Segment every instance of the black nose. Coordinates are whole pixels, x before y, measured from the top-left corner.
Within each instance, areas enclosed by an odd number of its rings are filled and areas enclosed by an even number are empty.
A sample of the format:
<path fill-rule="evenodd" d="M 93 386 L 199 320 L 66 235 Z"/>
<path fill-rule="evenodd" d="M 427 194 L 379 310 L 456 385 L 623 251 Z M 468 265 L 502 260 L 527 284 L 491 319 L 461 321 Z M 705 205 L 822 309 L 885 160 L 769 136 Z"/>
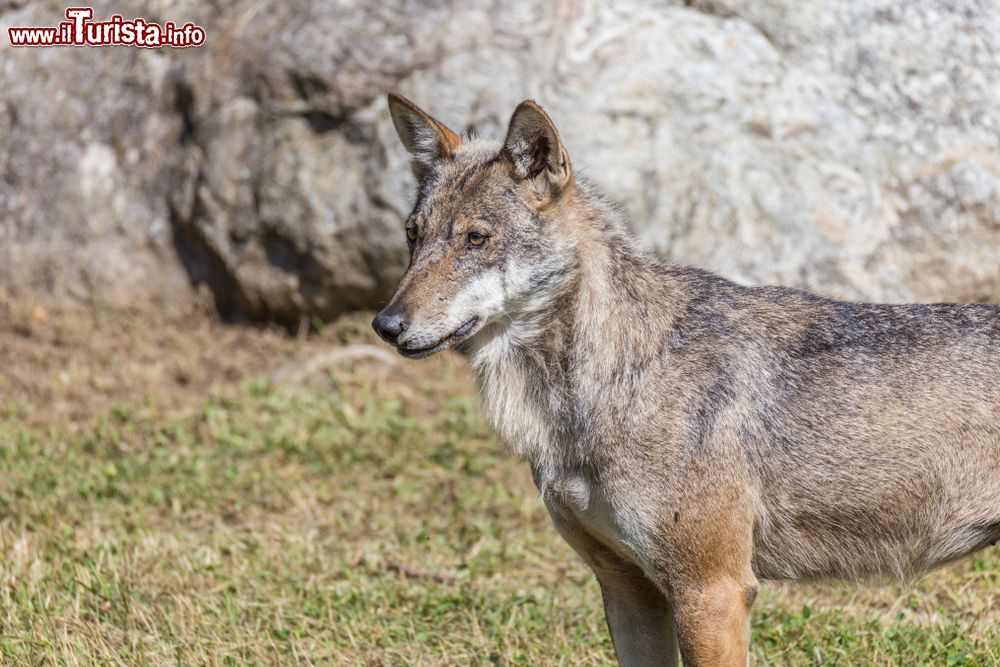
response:
<path fill-rule="evenodd" d="M 373 328 L 380 337 L 390 343 L 395 344 L 399 335 L 407 329 L 407 323 L 402 314 L 397 311 L 388 309 L 377 314 L 372 323 Z"/>

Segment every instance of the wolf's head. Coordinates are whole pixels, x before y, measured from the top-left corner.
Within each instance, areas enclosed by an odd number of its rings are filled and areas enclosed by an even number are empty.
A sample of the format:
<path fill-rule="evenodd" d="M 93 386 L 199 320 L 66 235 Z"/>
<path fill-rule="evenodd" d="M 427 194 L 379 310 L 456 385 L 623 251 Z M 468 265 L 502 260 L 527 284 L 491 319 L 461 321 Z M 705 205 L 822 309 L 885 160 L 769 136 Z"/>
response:
<path fill-rule="evenodd" d="M 552 119 L 533 101 L 522 102 L 512 115 L 504 142 L 463 139 L 400 95 L 389 95 L 389 110 L 399 137 L 413 158 L 413 168 L 419 182 L 417 201 L 404 226 L 410 253 L 409 266 L 389 304 L 374 318 L 373 327 L 379 335 L 408 357 L 423 357 L 473 338 L 488 325 L 545 307 L 545 301 L 573 263 L 573 245 L 559 214 L 573 188 L 573 171 Z"/>

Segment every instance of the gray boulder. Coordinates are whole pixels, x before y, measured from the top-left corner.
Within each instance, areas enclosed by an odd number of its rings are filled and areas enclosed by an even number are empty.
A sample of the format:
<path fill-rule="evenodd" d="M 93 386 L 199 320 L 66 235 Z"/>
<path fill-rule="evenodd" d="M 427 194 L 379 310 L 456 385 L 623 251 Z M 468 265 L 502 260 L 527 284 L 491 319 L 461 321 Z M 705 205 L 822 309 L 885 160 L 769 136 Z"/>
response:
<path fill-rule="evenodd" d="M 0 284 L 98 303 L 174 305 L 190 297 L 192 283 L 210 286 L 221 312 L 234 317 L 290 322 L 379 306 L 407 262 L 402 225 L 415 185 L 384 108 L 387 90 L 401 91 L 459 132 L 501 133 L 516 102 L 532 96 L 554 116 L 578 169 L 628 207 L 640 233 L 658 252 L 744 282 L 796 284 L 839 297 L 885 301 L 1000 300 L 1000 5 L 966 2 L 741 1 L 536 3 L 532 2 L 338 2 L 264 3 L 96 3 L 95 14 L 197 22 L 209 32 L 205 47 L 181 50 L 7 48 L 0 70 Z M 0 26 L 55 24 L 60 18 L 48 4 L 7 3 L 0 11 Z"/>

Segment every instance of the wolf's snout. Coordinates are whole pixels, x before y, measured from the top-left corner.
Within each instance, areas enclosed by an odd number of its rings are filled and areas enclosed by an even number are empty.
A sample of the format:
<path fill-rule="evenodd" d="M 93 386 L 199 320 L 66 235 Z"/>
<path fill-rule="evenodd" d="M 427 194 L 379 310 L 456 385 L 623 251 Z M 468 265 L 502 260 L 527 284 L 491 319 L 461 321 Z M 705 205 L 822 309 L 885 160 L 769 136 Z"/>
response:
<path fill-rule="evenodd" d="M 398 336 L 407 329 L 408 323 L 401 312 L 391 309 L 386 309 L 377 314 L 372 323 L 373 328 L 380 337 L 391 344 L 396 344 Z"/>

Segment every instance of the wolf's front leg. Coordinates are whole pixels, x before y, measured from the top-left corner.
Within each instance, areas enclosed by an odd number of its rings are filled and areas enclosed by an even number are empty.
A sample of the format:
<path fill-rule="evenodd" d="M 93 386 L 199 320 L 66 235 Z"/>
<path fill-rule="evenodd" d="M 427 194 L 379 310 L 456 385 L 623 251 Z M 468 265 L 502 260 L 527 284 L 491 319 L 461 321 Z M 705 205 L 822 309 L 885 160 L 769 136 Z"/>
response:
<path fill-rule="evenodd" d="M 684 667 L 747 667 L 749 660 L 750 621 L 752 606 L 757 594 L 758 582 L 752 567 L 753 533 L 753 508 L 736 493 L 726 490 L 720 482 L 713 497 L 680 498 L 676 506 L 684 508 L 671 516 L 665 511 L 666 521 L 659 534 L 659 546 L 651 551 L 650 575 L 656 577 L 661 589 L 669 592 Z"/>
<path fill-rule="evenodd" d="M 735 579 L 726 577 L 693 585 L 675 596 L 676 622 L 685 667 L 746 667 L 749 663 L 750 612 L 757 585 L 746 578 Z"/>
<path fill-rule="evenodd" d="M 621 667 L 676 667 L 678 663 L 678 653 L 673 614 L 670 604 L 662 593 L 636 567 L 633 572 L 624 567 L 598 572 L 607 622 Z"/>
<path fill-rule="evenodd" d="M 589 532 L 585 526 L 566 513 L 557 505 L 547 502 L 547 506 L 559 532 L 595 573 L 601 587 L 607 621 L 619 663 L 624 667 L 676 667 L 678 663 L 678 648 L 671 605 L 658 587 L 647 577 L 639 566 L 621 556 Z"/>

